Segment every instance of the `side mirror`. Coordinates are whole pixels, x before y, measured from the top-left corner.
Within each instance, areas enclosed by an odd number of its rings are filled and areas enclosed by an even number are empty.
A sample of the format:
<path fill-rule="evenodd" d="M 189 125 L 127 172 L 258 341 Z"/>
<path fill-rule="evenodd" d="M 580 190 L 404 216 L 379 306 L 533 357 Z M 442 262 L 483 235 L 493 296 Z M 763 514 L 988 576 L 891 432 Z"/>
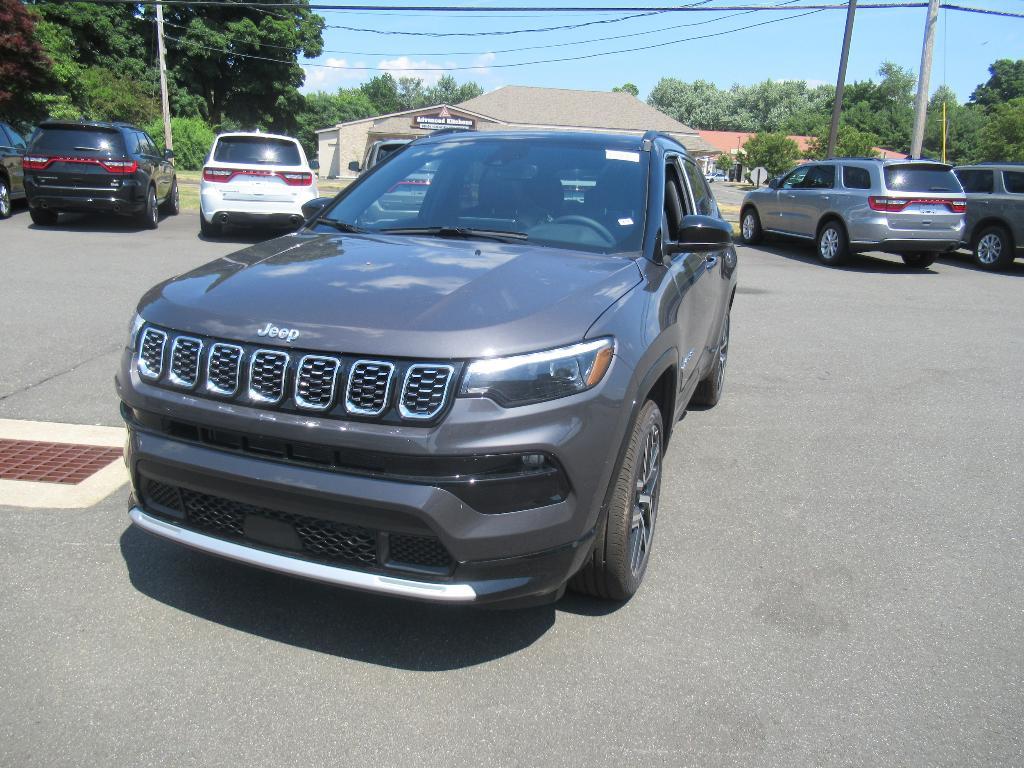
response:
<path fill-rule="evenodd" d="M 669 254 L 684 252 L 702 252 L 720 250 L 731 244 L 733 240 L 731 224 L 715 217 L 699 215 L 684 216 L 680 224 L 680 229 L 678 241 L 666 245 L 665 249 Z"/>
<path fill-rule="evenodd" d="M 308 164 L 311 170 L 318 171 L 320 167 L 319 161 L 316 159 L 311 159 Z"/>
<path fill-rule="evenodd" d="M 329 197 L 319 197 L 304 203 L 301 207 L 301 211 L 304 219 L 308 222 L 320 213 L 327 204 L 331 202 L 333 198 Z"/>
<path fill-rule="evenodd" d="M 359 173 L 360 169 L 360 166 L 358 162 L 353 160 L 348 165 L 348 170 Z"/>
<path fill-rule="evenodd" d="M 781 183 L 781 177 L 772 177 L 768 182 L 768 186 L 772 189 L 776 189 L 780 187 Z"/>
<path fill-rule="evenodd" d="M 173 160 L 175 156 L 174 151 L 170 149 L 166 149 L 164 152 L 164 160 Z"/>

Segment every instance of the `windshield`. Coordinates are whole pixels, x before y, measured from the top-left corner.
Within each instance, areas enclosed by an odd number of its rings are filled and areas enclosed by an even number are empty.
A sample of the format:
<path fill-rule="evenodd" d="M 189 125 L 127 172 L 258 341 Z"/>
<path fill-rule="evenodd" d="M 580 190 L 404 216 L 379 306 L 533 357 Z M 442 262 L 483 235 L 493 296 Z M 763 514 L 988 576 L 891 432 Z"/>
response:
<path fill-rule="evenodd" d="M 107 130 L 90 127 L 77 128 L 71 127 L 56 127 L 40 126 L 33 138 L 31 144 L 32 150 L 40 152 L 83 154 L 81 153 L 93 153 L 105 155 L 116 154 L 124 154 L 124 143 L 119 132 L 115 130 Z"/>
<path fill-rule="evenodd" d="M 221 137 L 217 142 L 213 159 L 219 162 L 243 164 L 301 166 L 302 164 L 298 146 L 294 141 L 261 137 Z"/>
<path fill-rule="evenodd" d="M 566 139 L 511 138 L 507 137 L 412 145 L 356 184 L 324 217 L 328 220 L 375 232 L 401 230 L 400 234 L 434 234 L 471 237 L 502 236 L 537 244 L 606 253 L 635 252 L 641 249 L 645 212 L 647 177 L 646 157 L 637 151 L 613 150 L 603 146 Z"/>
<path fill-rule="evenodd" d="M 885 167 L 884 172 L 886 188 L 891 191 L 908 192 L 946 192 L 959 193 L 963 191 L 959 182 L 951 169 L 944 166 L 899 164 Z"/>

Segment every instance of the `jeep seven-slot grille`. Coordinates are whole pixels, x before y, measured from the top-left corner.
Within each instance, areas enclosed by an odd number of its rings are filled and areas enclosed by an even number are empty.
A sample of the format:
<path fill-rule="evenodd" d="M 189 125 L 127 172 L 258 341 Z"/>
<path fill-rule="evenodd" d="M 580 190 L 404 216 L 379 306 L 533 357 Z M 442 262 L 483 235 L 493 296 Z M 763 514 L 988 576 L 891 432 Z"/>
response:
<path fill-rule="evenodd" d="M 146 326 L 140 335 L 135 363 L 141 378 L 156 385 L 193 391 L 197 395 L 296 412 L 320 412 L 331 418 L 377 419 L 387 422 L 426 422 L 440 418 L 451 400 L 463 364 L 362 358 L 342 353 L 335 355 L 248 346 L 215 339 L 196 337 Z"/>
<path fill-rule="evenodd" d="M 431 536 L 390 533 L 314 517 L 271 509 L 146 479 L 144 483 L 144 503 L 148 511 L 175 521 L 179 525 L 223 538 L 247 541 L 256 545 L 295 551 L 311 559 L 372 568 L 417 569 L 448 573 L 455 563 L 439 539 Z M 386 561 L 382 560 L 381 539 L 388 536 Z M 278 531 L 268 538 L 266 530 L 274 531 Z"/>
<path fill-rule="evenodd" d="M 449 383 L 454 370 L 452 366 L 417 364 L 409 368 L 403 389 L 400 410 L 406 418 L 431 419 L 443 408 Z"/>
<path fill-rule="evenodd" d="M 289 358 L 287 353 L 264 350 L 259 350 L 254 354 L 250 365 L 249 388 L 250 398 L 257 402 L 272 404 L 279 402 L 283 397 L 285 386 L 285 379 Z"/>
<path fill-rule="evenodd" d="M 355 363 L 350 374 L 346 398 L 346 404 L 349 410 L 355 413 L 370 415 L 378 415 L 386 409 L 394 366 L 388 362 L 359 360 Z"/>
<path fill-rule="evenodd" d="M 340 362 L 337 358 L 314 355 L 307 355 L 300 361 L 296 382 L 295 399 L 297 404 L 303 407 L 316 410 L 325 410 L 332 404 Z"/>
<path fill-rule="evenodd" d="M 207 390 L 213 393 L 228 396 L 233 395 L 238 391 L 242 348 L 236 345 L 221 343 L 215 343 L 210 349 L 207 366 Z"/>
<path fill-rule="evenodd" d="M 199 363 L 202 346 L 202 341 L 191 337 L 179 336 L 173 341 L 170 362 L 170 380 L 172 384 L 186 388 L 193 388 L 199 379 Z"/>

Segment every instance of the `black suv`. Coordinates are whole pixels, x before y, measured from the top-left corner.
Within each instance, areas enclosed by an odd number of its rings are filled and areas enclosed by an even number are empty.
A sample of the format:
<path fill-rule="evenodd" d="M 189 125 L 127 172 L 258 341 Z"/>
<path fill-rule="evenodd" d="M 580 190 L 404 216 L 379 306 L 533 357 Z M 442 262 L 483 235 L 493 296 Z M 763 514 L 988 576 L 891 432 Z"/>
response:
<path fill-rule="evenodd" d="M 23 177 L 23 164 L 22 160 L 26 145 L 24 140 L 8 123 L 0 122 L 0 219 L 8 218 L 12 212 L 12 202 L 25 196 Z"/>
<path fill-rule="evenodd" d="M 149 135 L 134 126 L 120 123 L 47 121 L 41 124 L 31 137 L 24 159 L 25 183 L 31 217 L 34 223 L 42 226 L 55 224 L 60 211 L 105 211 L 136 217 L 143 227 L 154 229 L 158 226 L 160 209 L 172 216 L 179 212 L 179 199 L 172 151 L 159 152 Z"/>
<path fill-rule="evenodd" d="M 721 217 L 703 175 L 681 145 L 669 137 L 573 133 L 468 133 L 435 135 L 410 143 L 327 203 L 296 233 L 262 243 L 160 284 L 145 294 L 132 321 L 116 383 L 129 433 L 125 456 L 133 484 L 131 520 L 154 535 L 262 568 L 359 589 L 431 601 L 521 604 L 557 599 L 569 581 L 582 592 L 614 600 L 628 600 L 644 579 L 655 531 L 664 453 L 675 425 L 691 402 L 714 406 L 723 390 L 737 262 L 730 226 Z M 399 193 L 409 181 L 424 182 L 421 196 Z"/>

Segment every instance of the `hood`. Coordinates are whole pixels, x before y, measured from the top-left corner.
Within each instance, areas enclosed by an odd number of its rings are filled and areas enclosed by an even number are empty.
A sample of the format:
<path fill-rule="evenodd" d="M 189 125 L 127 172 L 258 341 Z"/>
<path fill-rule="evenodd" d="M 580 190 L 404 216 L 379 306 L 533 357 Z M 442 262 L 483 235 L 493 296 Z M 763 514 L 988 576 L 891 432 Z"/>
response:
<path fill-rule="evenodd" d="M 215 261 L 154 287 L 143 299 L 138 310 L 146 321 L 181 331 L 266 345 L 367 355 L 460 359 L 532 351 L 579 341 L 602 312 L 640 282 L 641 272 L 633 259 L 512 243 L 407 236 L 318 234 L 302 233 L 268 241 Z M 268 324 L 293 331 L 291 343 L 256 334 Z"/>

